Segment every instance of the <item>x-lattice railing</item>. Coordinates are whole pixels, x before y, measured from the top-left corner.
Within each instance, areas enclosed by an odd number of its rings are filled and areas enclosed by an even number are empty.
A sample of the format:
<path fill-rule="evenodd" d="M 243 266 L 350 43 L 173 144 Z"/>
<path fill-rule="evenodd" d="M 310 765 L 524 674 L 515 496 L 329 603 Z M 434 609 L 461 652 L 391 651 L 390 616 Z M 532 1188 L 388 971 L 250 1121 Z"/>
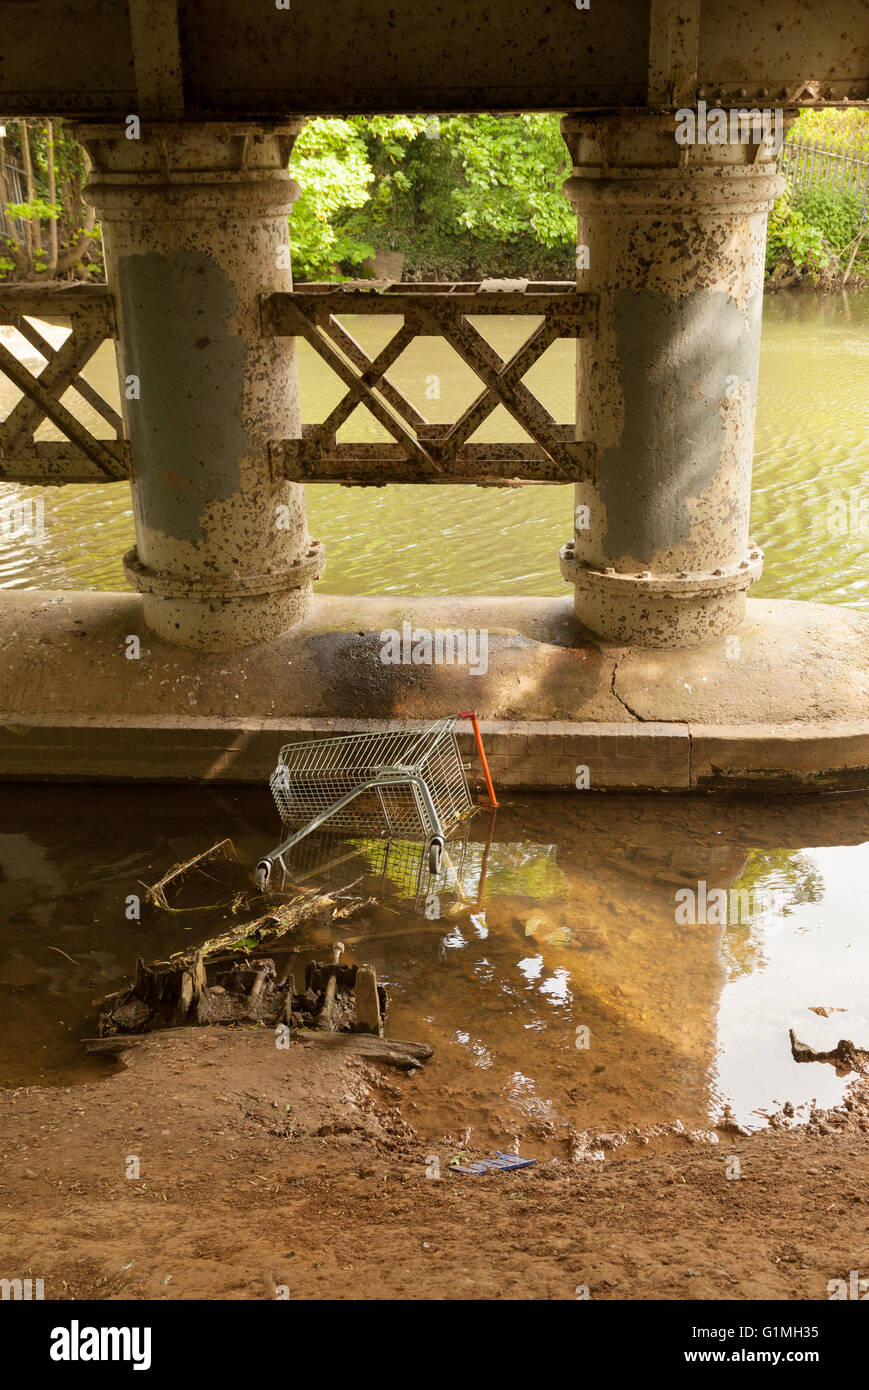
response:
<path fill-rule="evenodd" d="M 265 294 L 260 303 L 264 336 L 303 336 L 344 384 L 344 395 L 322 423 L 302 425 L 302 439 L 275 440 L 270 450 L 275 477 L 356 485 L 459 483 L 483 485 L 573 482 L 593 475 L 595 445 L 575 439 L 575 426 L 557 422 L 524 383 L 525 375 L 557 338 L 591 336 L 597 329 L 597 296 L 578 292 L 572 282 L 486 282 L 406 285 L 365 282 L 309 284 L 293 292 Z M 0 480 L 40 483 L 115 481 L 129 476 L 131 459 L 121 417 L 81 375 L 101 343 L 116 334 L 111 296 L 105 285 L 62 288 L 0 287 L 0 323 L 14 326 L 46 361 L 36 375 L 0 341 L 0 369 L 23 395 L 0 425 Z M 453 424 L 431 423 L 386 374 L 416 337 L 440 337 L 449 344 L 480 380 L 483 390 Z M 502 359 L 471 320 L 483 315 L 526 315 L 540 319 L 525 342 L 507 359 Z M 353 315 L 401 315 L 402 323 L 387 345 L 371 359 L 340 320 Z M 470 438 L 501 404 L 528 435 L 527 442 L 479 442 Z M 359 404 L 391 435 L 391 442 L 338 442 L 337 434 Z M 60 400 L 70 387 L 110 425 L 115 439 L 97 438 Z M 34 318 L 69 319 L 72 332 L 56 349 L 30 320 Z M 64 436 L 63 442 L 35 440 L 35 432 L 46 419 Z"/>
<path fill-rule="evenodd" d="M 273 293 L 262 297 L 262 327 L 265 335 L 303 337 L 346 386 L 345 394 L 323 422 L 303 425 L 301 440 L 274 441 L 272 452 L 274 472 L 293 480 L 381 486 L 386 482 L 503 485 L 519 482 L 553 483 L 583 480 L 594 471 L 595 446 L 575 439 L 575 426 L 556 422 L 522 380 L 556 338 L 594 335 L 597 324 L 597 296 L 579 293 L 572 282 L 485 282 L 456 284 L 428 283 L 414 285 L 364 282 L 308 284 L 291 293 Z M 478 377 L 485 388 L 453 424 L 435 424 L 427 420 L 386 374 L 413 340 L 423 336 L 443 337 Z M 541 321 L 510 359 L 503 360 L 469 319 L 490 314 L 537 316 Z M 402 315 L 402 326 L 372 360 L 338 319 L 368 314 Z M 470 438 L 498 405 L 503 405 L 529 437 L 527 443 L 481 443 Z M 392 443 L 338 442 L 337 432 L 361 403 L 392 437 Z"/>
<path fill-rule="evenodd" d="M 112 299 L 106 286 L 77 286 L 61 289 L 10 286 L 0 288 L 0 324 L 14 327 L 46 362 L 37 376 L 0 340 L 0 370 L 23 395 L 0 424 L 0 480 L 50 484 L 122 480 L 128 476 L 130 455 L 120 414 L 80 375 L 102 342 L 115 336 Z M 97 438 L 60 400 L 70 386 L 108 424 L 115 439 Z M 71 322 L 71 331 L 60 347 L 54 347 L 29 319 L 54 319 L 58 317 Z M 50 421 L 65 438 L 61 442 L 35 440 L 35 433 L 44 420 Z"/>

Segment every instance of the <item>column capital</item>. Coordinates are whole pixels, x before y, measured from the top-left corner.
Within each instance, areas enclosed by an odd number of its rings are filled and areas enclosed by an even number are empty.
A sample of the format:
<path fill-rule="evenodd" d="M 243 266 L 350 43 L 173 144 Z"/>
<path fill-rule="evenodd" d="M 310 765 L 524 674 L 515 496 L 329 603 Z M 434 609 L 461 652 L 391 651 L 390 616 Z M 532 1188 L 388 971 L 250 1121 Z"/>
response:
<path fill-rule="evenodd" d="M 73 127 L 73 135 L 84 145 L 92 165 L 84 192 L 104 221 L 151 218 L 155 202 L 165 210 L 174 207 L 178 217 L 200 216 L 209 212 L 228 213 L 236 207 L 243 216 L 289 213 L 301 190 L 286 168 L 295 143 L 304 125 L 304 117 L 277 123 L 213 122 L 198 124 L 178 122 L 141 122 L 136 138 L 128 138 L 126 128 L 118 123 L 80 122 Z"/>
<path fill-rule="evenodd" d="M 649 112 L 624 117 L 576 114 L 563 117 L 561 130 L 573 164 L 572 174 L 563 185 L 565 195 L 576 212 L 603 211 L 616 205 L 620 214 L 659 216 L 666 213 L 695 212 L 705 217 L 734 213 L 752 215 L 769 210 L 786 185 L 777 170 L 775 145 L 766 142 L 678 143 L 675 115 Z"/>

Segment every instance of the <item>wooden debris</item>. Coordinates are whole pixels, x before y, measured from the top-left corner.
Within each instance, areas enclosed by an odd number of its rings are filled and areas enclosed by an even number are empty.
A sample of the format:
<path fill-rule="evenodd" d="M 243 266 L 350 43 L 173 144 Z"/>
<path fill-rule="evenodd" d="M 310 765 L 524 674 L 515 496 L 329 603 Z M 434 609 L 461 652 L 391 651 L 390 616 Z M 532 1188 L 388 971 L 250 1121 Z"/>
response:
<path fill-rule="evenodd" d="M 834 1062 L 838 1070 L 853 1071 L 864 1073 L 869 1069 L 869 1052 L 856 1046 L 850 1039 L 840 1039 L 835 1048 L 827 1051 L 817 1051 L 797 1038 L 793 1029 L 789 1029 L 789 1035 L 793 1059 L 798 1062 Z"/>
<path fill-rule="evenodd" d="M 145 885 L 149 896 L 155 904 L 165 910 L 173 911 L 166 897 L 165 890 L 170 884 L 176 886 L 179 880 L 191 870 L 197 868 L 218 857 L 223 857 L 237 862 L 237 855 L 233 842 L 225 837 L 205 851 L 175 866 L 154 885 Z"/>
<path fill-rule="evenodd" d="M 328 1047 L 354 1055 L 377 1060 L 404 1070 L 414 1070 L 424 1061 L 433 1056 L 433 1049 L 430 1045 L 393 1039 L 378 1038 L 366 1033 L 336 1033 L 293 1029 L 290 1037 L 300 1044 Z"/>
<path fill-rule="evenodd" d="M 115 1057 L 146 1042 L 153 1035 L 147 1034 L 133 1034 L 131 1035 L 117 1035 L 109 1037 L 86 1038 L 82 1040 L 82 1046 L 87 1054 Z"/>
<path fill-rule="evenodd" d="M 190 964 L 148 967 L 138 960 L 133 985 L 101 1000 L 100 1036 L 139 1034 L 170 1028 L 250 1022 L 272 1026 L 282 1021 L 294 1027 L 351 1032 L 357 1029 L 356 983 L 359 967 L 338 964 L 342 947 L 339 942 L 329 963 L 309 962 L 306 967 L 304 992 L 296 993 L 294 975 L 285 969 L 279 978 L 273 959 L 236 960 L 227 968 L 217 970 L 213 985 L 209 986 L 201 951 Z M 386 1015 L 386 995 L 370 967 L 361 967 L 368 971 L 377 1001 L 378 1019 Z M 364 1022 L 366 1032 L 371 1030 L 372 1010 L 369 993 Z"/>
<path fill-rule="evenodd" d="M 329 920 L 331 912 L 336 904 L 344 901 L 343 894 L 323 893 L 319 890 L 310 890 L 299 897 L 256 918 L 247 920 L 208 940 L 192 950 L 173 954 L 170 963 L 175 966 L 191 963 L 197 953 L 215 962 L 221 952 L 231 954 L 250 951 L 276 941 L 303 923 L 307 924 L 321 916 Z"/>
<path fill-rule="evenodd" d="M 380 1036 L 382 1032 L 382 1023 L 376 974 L 372 966 L 360 965 L 357 969 L 354 991 L 356 1006 L 356 1032 Z"/>
<path fill-rule="evenodd" d="M 318 1029 L 331 1030 L 333 1026 L 332 1021 L 337 989 L 337 969 L 344 946 L 343 942 L 337 942 L 332 949 L 332 969 L 328 972 L 323 997 L 323 1003 L 316 1017 L 315 1025 Z"/>
<path fill-rule="evenodd" d="M 302 1029 L 292 1029 L 291 1040 L 298 1045 L 325 1046 L 346 1055 L 379 1062 L 407 1071 L 413 1071 L 433 1055 L 433 1048 L 427 1044 L 394 1039 L 380 1039 L 367 1034 L 332 1033 Z M 189 1034 L 187 1029 L 171 1029 L 156 1033 L 121 1035 L 83 1039 L 83 1045 L 86 1054 L 118 1058 L 133 1049 L 137 1049 L 159 1036 L 176 1035 L 182 1032 Z"/>
<path fill-rule="evenodd" d="M 346 891 L 326 894 L 314 888 L 272 911 L 237 925 L 190 950 L 148 966 L 139 958 L 131 985 L 96 1002 L 100 1005 L 99 1039 L 86 1041 L 87 1050 L 116 1056 L 149 1034 L 191 1026 L 250 1023 L 266 1026 L 287 1025 L 293 1038 L 358 1038 L 357 1052 L 409 1069 L 432 1054 L 427 1045 L 395 1044 L 382 1038 L 388 998 L 372 967 L 340 964 L 344 943 L 334 943 L 327 962 L 309 961 L 305 969 L 304 990 L 298 991 L 292 964 L 301 948 L 296 942 L 290 946 L 290 960 L 279 975 L 271 956 L 248 954 L 278 940 L 303 923 L 327 927 L 377 903 L 372 899 L 351 898 Z M 151 891 L 156 901 L 165 900 L 165 887 L 183 872 L 232 843 L 227 840 L 167 874 Z"/>

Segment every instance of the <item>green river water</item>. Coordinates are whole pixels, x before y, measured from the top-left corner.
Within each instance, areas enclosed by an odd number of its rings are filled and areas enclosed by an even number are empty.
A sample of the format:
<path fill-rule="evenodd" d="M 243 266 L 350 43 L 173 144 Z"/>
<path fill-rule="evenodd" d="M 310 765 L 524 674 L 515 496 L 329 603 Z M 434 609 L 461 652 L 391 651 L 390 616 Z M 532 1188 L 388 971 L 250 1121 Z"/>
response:
<path fill-rule="evenodd" d="M 766 570 L 753 595 L 809 599 L 866 608 L 869 603 L 869 499 L 860 511 L 854 488 L 869 496 L 869 295 L 781 294 L 765 303 L 755 450 L 752 532 L 766 552 Z M 321 588 L 336 593 L 555 595 L 566 591 L 557 564 L 558 549 L 571 534 L 572 490 L 569 486 L 508 489 L 387 487 L 366 489 L 316 485 L 307 489 L 310 531 L 325 542 L 328 566 Z M 0 586 L 125 589 L 120 557 L 135 539 L 127 484 L 29 489 L 0 484 L 0 502 L 43 495 L 44 527 L 42 538 L 0 540 Z M 446 344 L 435 339 L 416 339 L 391 372 L 397 383 L 432 421 L 450 421 L 474 397 L 476 379 Z M 574 419 L 574 343 L 564 340 L 553 345 L 526 380 L 559 421 Z M 337 380 L 303 342 L 299 353 L 303 419 L 322 419 L 342 393 Z M 499 351 L 514 348 L 530 330 L 528 319 L 478 321 Z M 84 375 L 116 405 L 117 395 L 112 348 L 106 343 Z M 369 352 L 393 334 L 398 319 L 354 319 L 353 331 Z M 479 439 L 520 439 L 518 428 L 500 407 L 479 434 Z M 377 439 L 380 426 L 356 413 L 339 437 Z M 87 421 L 87 411 L 71 391 L 64 401 Z M 5 413 L 15 396 L 4 397 L 0 378 L 0 409 Z M 45 426 L 38 437 L 57 437 Z"/>

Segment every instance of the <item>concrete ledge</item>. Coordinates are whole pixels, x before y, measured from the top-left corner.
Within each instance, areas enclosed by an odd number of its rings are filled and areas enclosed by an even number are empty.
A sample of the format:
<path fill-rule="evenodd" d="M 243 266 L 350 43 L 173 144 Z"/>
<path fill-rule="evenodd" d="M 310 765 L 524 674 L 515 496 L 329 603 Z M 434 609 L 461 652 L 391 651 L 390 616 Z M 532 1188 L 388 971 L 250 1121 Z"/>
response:
<path fill-rule="evenodd" d="M 274 769 L 281 744 L 346 733 L 385 732 L 392 728 L 425 727 L 427 721 L 390 721 L 310 719 L 242 721 L 153 717 L 139 720 L 33 720 L 4 726 L 0 733 L 0 776 L 28 780 L 36 767 L 45 779 L 260 782 L 266 780 Z M 498 721 L 480 721 L 491 773 L 498 787 L 531 790 L 575 790 L 580 769 L 586 769 L 589 789 L 684 791 L 690 788 L 690 738 L 686 726 Z M 471 766 L 469 776 L 481 790 L 483 782 L 469 724 L 458 725 L 461 755 Z"/>
<path fill-rule="evenodd" d="M 778 726 L 746 725 L 736 728 L 689 725 L 692 743 L 691 787 L 699 790 L 810 791 L 864 789 L 869 783 L 869 721 L 849 723 L 832 723 L 810 727 L 794 725 Z"/>
<path fill-rule="evenodd" d="M 567 791 L 588 783 L 589 790 L 808 792 L 869 787 L 869 616 L 808 604 L 753 602 L 737 640 L 681 653 L 598 647 L 577 631 L 568 600 L 429 599 L 409 600 L 320 598 L 313 620 L 267 646 L 208 657 L 160 642 L 143 627 L 138 595 L 23 592 L 0 594 L 0 778 L 38 779 L 262 782 L 272 771 L 282 742 L 424 723 L 471 707 L 479 711 L 493 777 L 500 788 Z M 488 632 L 488 668 L 475 675 L 460 666 L 384 665 L 380 659 L 382 630 L 400 627 L 405 616 L 421 627 L 474 628 Z M 460 725 L 463 753 L 477 767 L 470 731 Z M 138 658 L 125 656 L 130 636 L 141 638 Z"/>
<path fill-rule="evenodd" d="M 785 726 L 749 726 L 733 729 L 677 724 L 621 724 L 490 720 L 480 722 L 489 763 L 497 787 L 533 791 L 570 791 L 587 788 L 593 791 L 794 791 L 869 789 L 869 728 L 843 723 L 815 731 Z M 388 721 L 321 719 L 234 721 L 169 717 L 126 719 L 26 720 L 0 728 L 0 778 L 28 780 L 37 768 L 40 780 L 116 780 L 266 782 L 283 743 L 342 734 L 425 726 L 427 721 Z M 469 727 L 459 725 L 459 743 L 478 791 L 483 784 Z"/>

